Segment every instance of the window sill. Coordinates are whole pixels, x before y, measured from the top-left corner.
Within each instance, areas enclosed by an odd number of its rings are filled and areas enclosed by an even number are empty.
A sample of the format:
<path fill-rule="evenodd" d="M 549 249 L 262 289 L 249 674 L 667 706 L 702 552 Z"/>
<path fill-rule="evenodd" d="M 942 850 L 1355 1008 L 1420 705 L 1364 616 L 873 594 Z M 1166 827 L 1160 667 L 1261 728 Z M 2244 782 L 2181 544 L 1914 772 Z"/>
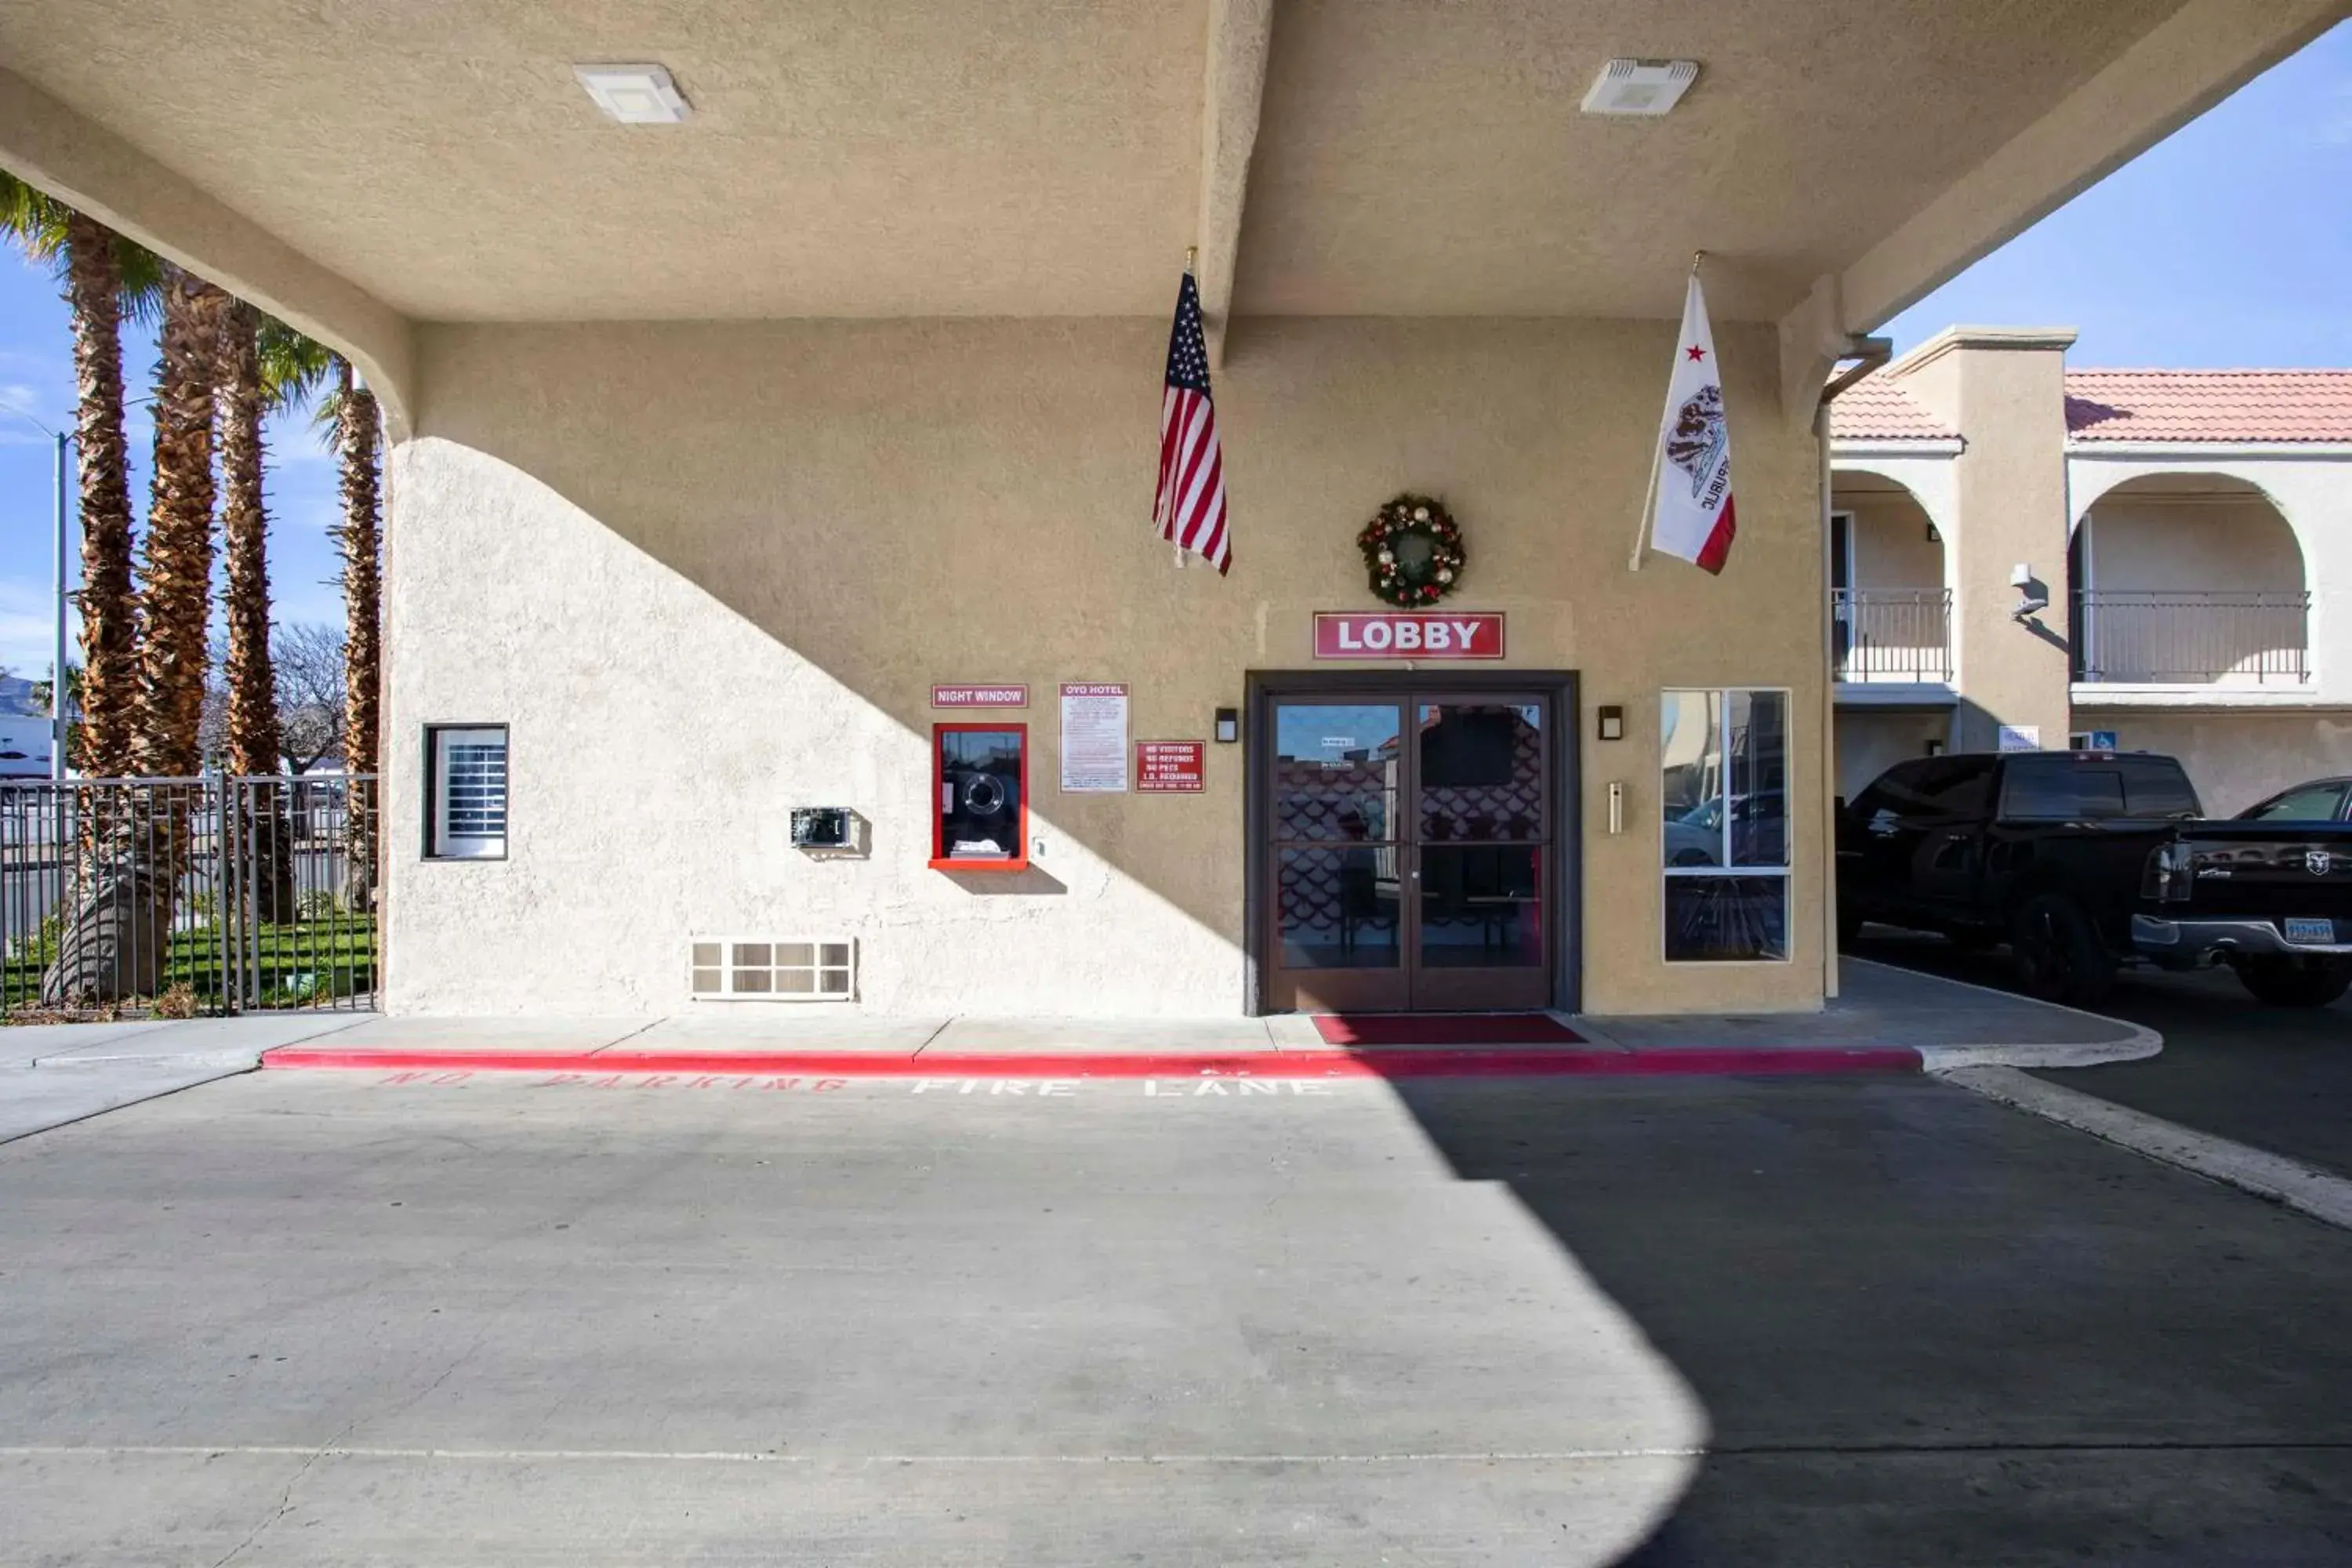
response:
<path fill-rule="evenodd" d="M 940 871 L 968 872 L 994 872 L 1006 873 L 1024 871 L 1030 867 L 1026 857 L 1002 859 L 982 859 L 935 858 L 927 862 L 929 868 Z"/>

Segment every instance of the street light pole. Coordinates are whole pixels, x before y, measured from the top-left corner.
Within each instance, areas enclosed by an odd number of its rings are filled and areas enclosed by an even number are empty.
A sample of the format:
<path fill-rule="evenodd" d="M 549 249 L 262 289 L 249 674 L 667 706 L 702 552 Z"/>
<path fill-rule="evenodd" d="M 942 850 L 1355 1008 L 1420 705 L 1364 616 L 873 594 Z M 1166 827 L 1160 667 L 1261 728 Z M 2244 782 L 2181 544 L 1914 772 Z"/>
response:
<path fill-rule="evenodd" d="M 52 682 L 52 750 L 49 775 L 54 783 L 66 779 L 69 729 L 69 689 L 68 675 L 68 611 L 71 584 L 69 574 L 68 455 L 69 435 L 60 432 L 54 433 L 55 451 L 54 500 L 55 597 Z"/>

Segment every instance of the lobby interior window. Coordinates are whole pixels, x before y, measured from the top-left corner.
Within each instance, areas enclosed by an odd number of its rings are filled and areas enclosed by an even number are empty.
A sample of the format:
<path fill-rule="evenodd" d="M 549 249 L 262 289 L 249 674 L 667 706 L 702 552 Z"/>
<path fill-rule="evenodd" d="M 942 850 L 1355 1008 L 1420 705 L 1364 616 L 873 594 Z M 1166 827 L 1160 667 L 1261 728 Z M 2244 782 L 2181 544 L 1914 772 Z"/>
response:
<path fill-rule="evenodd" d="M 427 789 L 430 809 L 427 858 L 460 859 L 504 858 L 506 852 L 508 808 L 508 730 L 502 726 L 435 726 L 427 728 Z"/>
<path fill-rule="evenodd" d="M 1664 693 L 1661 736 L 1664 955 L 1669 962 L 1771 962 L 1789 958 L 1790 841 L 1787 793 L 1789 693 L 1775 689 L 1672 689 Z"/>

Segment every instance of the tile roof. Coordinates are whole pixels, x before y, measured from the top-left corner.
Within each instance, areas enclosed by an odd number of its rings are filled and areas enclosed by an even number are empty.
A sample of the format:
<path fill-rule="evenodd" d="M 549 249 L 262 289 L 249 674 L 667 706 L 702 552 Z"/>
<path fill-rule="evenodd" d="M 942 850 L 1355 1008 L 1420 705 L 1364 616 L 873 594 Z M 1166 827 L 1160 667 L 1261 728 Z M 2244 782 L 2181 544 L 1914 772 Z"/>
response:
<path fill-rule="evenodd" d="M 2076 441 L 2265 442 L 2352 442 L 2352 370 L 2070 370 L 2065 374 L 2066 415 L 2070 436 Z"/>
<path fill-rule="evenodd" d="M 1929 411 L 1895 383 L 1874 372 L 1843 392 L 1831 405 L 1832 440 L 1951 440 L 1960 434 Z"/>

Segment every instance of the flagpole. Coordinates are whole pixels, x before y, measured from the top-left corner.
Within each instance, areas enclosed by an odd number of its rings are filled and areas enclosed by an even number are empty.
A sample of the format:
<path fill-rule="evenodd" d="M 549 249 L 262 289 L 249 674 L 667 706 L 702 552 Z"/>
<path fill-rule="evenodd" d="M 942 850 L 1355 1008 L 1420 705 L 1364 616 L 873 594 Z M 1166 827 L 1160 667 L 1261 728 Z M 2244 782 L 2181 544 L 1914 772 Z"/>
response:
<path fill-rule="evenodd" d="M 1638 573 L 1643 565 L 1654 517 L 1664 438 L 1675 412 L 1673 396 L 1674 371 L 1670 368 L 1666 398 L 1658 435 L 1654 443 L 1648 478 L 1635 539 L 1629 559 L 1629 572 Z M 1695 251 L 1688 277 L 1696 277 L 1706 252 L 1702 249 Z"/>

